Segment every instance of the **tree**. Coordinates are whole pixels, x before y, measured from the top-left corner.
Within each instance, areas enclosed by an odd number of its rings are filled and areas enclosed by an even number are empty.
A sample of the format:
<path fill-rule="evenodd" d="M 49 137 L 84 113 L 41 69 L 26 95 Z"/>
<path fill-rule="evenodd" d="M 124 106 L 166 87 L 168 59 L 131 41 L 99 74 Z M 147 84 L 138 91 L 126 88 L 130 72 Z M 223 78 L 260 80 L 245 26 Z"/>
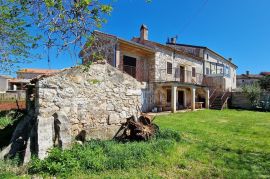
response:
<path fill-rule="evenodd" d="M 68 50 L 76 50 L 76 47 L 81 47 L 86 40 L 91 37 L 91 33 L 95 27 L 101 27 L 102 24 L 106 22 L 105 16 L 109 14 L 112 10 L 112 6 L 109 4 L 102 4 L 100 0 L 0 0 L 0 67 L 1 67 L 0 71 L 10 71 L 10 69 L 21 63 L 25 62 L 36 56 L 31 53 L 30 50 L 39 46 L 45 46 L 48 50 L 51 48 L 56 48 L 58 53 Z"/>
<path fill-rule="evenodd" d="M 270 75 L 266 76 L 265 76 L 259 80 L 259 82 L 261 89 L 263 89 L 267 91 L 270 91 Z"/>
<path fill-rule="evenodd" d="M 14 67 L 18 64 L 27 61 L 32 54 L 30 54 L 29 50 L 36 47 L 36 43 L 37 37 L 30 36 L 27 30 L 27 26 L 26 22 L 22 17 L 27 16 L 27 11 L 21 9 L 20 4 L 13 2 L 10 0 L 6 1 L 0 0 L 0 71 L 6 72 L 11 70 L 10 69 Z"/>
<path fill-rule="evenodd" d="M 259 85 L 260 84 L 255 83 L 254 84 L 246 85 L 243 86 L 242 89 L 245 94 L 246 94 L 249 99 L 251 103 L 254 108 L 259 104 L 260 95 L 261 93 L 261 89 Z"/>

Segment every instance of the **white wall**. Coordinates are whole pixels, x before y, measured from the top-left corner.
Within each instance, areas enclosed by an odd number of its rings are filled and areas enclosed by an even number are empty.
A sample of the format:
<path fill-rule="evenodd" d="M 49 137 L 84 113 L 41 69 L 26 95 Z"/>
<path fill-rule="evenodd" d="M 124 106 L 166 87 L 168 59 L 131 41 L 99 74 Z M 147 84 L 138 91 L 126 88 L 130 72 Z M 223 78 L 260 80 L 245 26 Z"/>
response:
<path fill-rule="evenodd" d="M 222 64 L 229 67 L 229 76 L 224 76 L 225 80 L 224 89 L 227 90 L 231 90 L 236 88 L 236 67 L 231 64 L 227 61 L 215 54 L 208 50 L 205 50 L 204 57 L 205 61 L 208 62 L 212 62 Z M 206 70 L 206 65 L 205 67 L 205 72 Z M 207 55 L 208 53 L 208 57 L 207 59 Z"/>
<path fill-rule="evenodd" d="M 8 79 L 1 77 L 0 78 L 0 92 L 4 92 L 8 90 Z"/>

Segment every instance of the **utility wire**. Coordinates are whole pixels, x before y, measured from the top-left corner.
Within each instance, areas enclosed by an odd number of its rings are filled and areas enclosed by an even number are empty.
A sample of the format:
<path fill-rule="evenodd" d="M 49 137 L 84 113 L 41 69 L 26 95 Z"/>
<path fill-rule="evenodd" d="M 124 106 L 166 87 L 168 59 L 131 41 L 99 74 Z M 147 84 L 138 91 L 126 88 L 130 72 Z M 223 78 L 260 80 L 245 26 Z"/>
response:
<path fill-rule="evenodd" d="M 201 12 L 206 6 L 209 0 L 204 0 L 201 6 L 196 10 L 192 16 L 191 15 L 187 22 L 180 31 L 180 32 L 182 35 L 187 28 L 188 28 L 191 23 Z"/>

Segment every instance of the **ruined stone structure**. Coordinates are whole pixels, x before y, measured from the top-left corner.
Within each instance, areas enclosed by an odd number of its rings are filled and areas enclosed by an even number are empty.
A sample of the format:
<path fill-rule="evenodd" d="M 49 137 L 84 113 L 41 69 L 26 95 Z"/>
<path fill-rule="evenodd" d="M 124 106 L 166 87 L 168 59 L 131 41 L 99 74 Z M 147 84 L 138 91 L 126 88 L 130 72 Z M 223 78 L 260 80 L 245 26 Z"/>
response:
<path fill-rule="evenodd" d="M 41 159 L 47 156 L 48 150 L 54 146 L 58 146 L 62 148 L 67 148 L 76 140 L 84 141 L 91 139 L 111 139 L 117 135 L 122 123 L 125 123 L 127 118 L 133 116 L 138 117 L 140 113 L 141 99 L 141 91 L 144 87 L 143 83 L 139 82 L 135 79 L 111 66 L 107 64 L 92 64 L 89 68 L 81 67 L 74 67 L 70 69 L 64 70 L 52 76 L 42 76 L 31 81 L 33 85 L 28 91 L 28 98 L 29 100 L 27 108 L 29 113 L 23 123 L 19 124 L 19 128 L 14 136 L 13 142 L 5 152 L 9 152 L 16 153 L 16 149 L 26 148 L 27 153 L 23 155 L 29 159 L 30 154 L 36 153 Z M 20 137 L 21 143 L 15 142 Z"/>

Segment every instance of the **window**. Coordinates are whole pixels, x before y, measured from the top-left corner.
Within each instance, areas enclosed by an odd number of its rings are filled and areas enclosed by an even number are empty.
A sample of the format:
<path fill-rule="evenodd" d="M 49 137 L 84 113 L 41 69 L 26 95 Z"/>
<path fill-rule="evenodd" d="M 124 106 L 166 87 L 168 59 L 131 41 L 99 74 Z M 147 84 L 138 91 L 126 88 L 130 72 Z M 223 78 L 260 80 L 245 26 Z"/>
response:
<path fill-rule="evenodd" d="M 216 66 L 217 68 L 216 63 L 211 62 L 211 67 L 210 65 L 211 73 L 212 74 L 216 74 Z"/>
<path fill-rule="evenodd" d="M 209 59 L 209 54 L 207 54 L 207 59 Z"/>
<path fill-rule="evenodd" d="M 195 67 L 192 67 L 192 77 L 196 77 L 196 71 Z"/>
<path fill-rule="evenodd" d="M 167 74 L 172 74 L 172 63 L 168 62 L 167 63 Z"/>
<path fill-rule="evenodd" d="M 171 101 L 171 89 L 167 89 L 167 102 L 170 103 Z"/>

